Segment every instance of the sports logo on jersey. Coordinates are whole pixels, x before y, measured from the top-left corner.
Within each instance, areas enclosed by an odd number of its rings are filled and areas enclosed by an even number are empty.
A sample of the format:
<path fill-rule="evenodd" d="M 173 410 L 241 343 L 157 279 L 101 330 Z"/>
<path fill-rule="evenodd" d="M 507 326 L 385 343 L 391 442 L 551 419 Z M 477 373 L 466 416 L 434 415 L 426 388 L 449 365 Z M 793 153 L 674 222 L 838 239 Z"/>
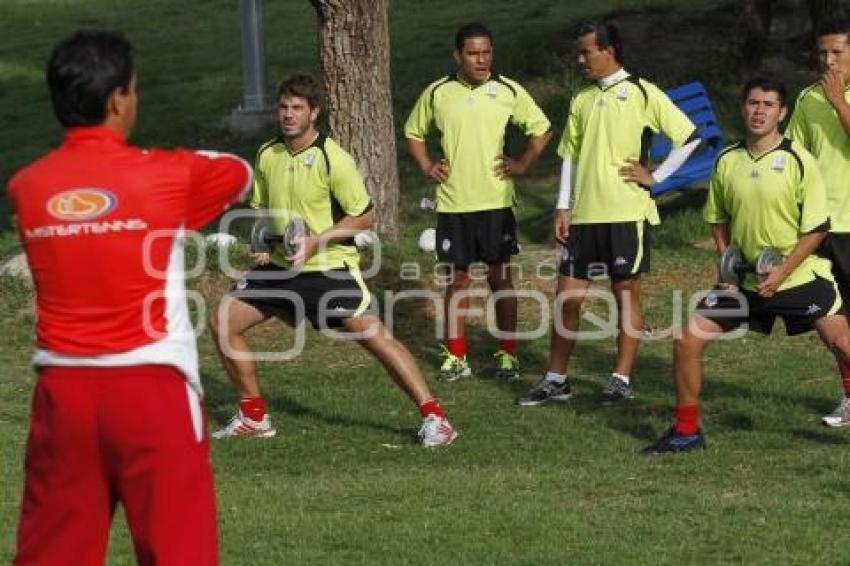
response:
<path fill-rule="evenodd" d="M 498 88 L 497 84 L 492 82 L 487 85 L 487 87 L 486 92 L 487 96 L 494 99 L 497 96 Z"/>
<path fill-rule="evenodd" d="M 621 84 L 618 88 L 616 92 L 616 96 L 619 101 L 626 101 L 628 98 L 628 88 L 626 84 Z"/>
<path fill-rule="evenodd" d="M 115 208 L 118 201 L 114 194 L 106 190 L 93 188 L 79 188 L 62 192 L 52 197 L 47 203 L 47 212 L 52 216 L 61 220 L 76 221 L 90 220 L 107 214 Z"/>
<path fill-rule="evenodd" d="M 786 155 L 778 155 L 774 157 L 772 164 L 772 168 L 777 171 L 783 171 L 786 165 Z"/>
<path fill-rule="evenodd" d="M 311 153 L 307 155 L 306 155 L 304 159 L 304 163 L 307 168 L 311 168 L 314 165 L 316 157 L 315 154 Z"/>

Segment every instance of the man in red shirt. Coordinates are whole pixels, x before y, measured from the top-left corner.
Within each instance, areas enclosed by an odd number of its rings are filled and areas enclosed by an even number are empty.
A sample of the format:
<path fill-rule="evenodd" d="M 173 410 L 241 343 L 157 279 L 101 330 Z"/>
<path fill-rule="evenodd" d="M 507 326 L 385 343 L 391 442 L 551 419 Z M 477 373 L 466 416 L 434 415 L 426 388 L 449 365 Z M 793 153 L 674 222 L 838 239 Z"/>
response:
<path fill-rule="evenodd" d="M 26 455 L 24 495 L 18 531 L 16 564 L 102 564 L 115 505 L 123 503 L 139 564 L 216 564 L 217 552 L 214 491 L 201 398 L 196 346 L 185 297 L 183 249 L 184 231 L 202 227 L 247 192 L 251 179 L 251 168 L 236 156 L 206 152 L 141 150 L 125 142 L 136 120 L 137 94 L 131 44 L 122 36 L 109 31 L 78 32 L 56 46 L 48 63 L 47 80 L 56 116 L 66 131 L 63 145 L 15 174 L 7 192 L 18 219 L 18 229 L 34 278 L 38 319 L 34 364 L 38 369 Z"/>

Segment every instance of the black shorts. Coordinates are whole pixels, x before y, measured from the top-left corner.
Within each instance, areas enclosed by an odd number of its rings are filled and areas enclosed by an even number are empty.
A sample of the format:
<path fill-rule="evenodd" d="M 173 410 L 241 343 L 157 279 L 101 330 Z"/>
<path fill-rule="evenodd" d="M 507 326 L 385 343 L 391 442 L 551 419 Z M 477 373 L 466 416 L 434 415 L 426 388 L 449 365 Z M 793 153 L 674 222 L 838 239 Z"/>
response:
<path fill-rule="evenodd" d="M 832 264 L 832 272 L 842 298 L 844 304 L 845 312 L 850 308 L 850 233 L 829 233 L 818 249 L 817 254 L 830 260 Z"/>
<path fill-rule="evenodd" d="M 512 208 L 504 208 L 464 213 L 439 213 L 436 231 L 436 249 L 439 261 L 459 267 L 466 267 L 473 263 L 482 262 L 489 264 L 507 263 L 511 256 L 519 253 L 516 237 L 516 221 Z"/>
<path fill-rule="evenodd" d="M 571 225 L 566 243 L 563 248 L 559 270 L 561 275 L 581 279 L 594 279 L 607 276 L 620 277 L 649 272 L 650 263 L 651 229 L 647 221 L 626 222 Z"/>
<path fill-rule="evenodd" d="M 305 315 L 315 329 L 340 327 L 345 319 L 361 315 L 369 309 L 371 296 L 359 273 L 354 273 L 347 269 L 336 269 L 325 272 L 293 272 L 270 264 L 256 267 L 239 280 L 229 295 L 254 307 L 267 316 L 273 316 L 293 326 L 299 324 Z"/>
<path fill-rule="evenodd" d="M 697 304 L 696 313 L 716 323 L 726 332 L 732 331 L 746 323 L 751 330 L 769 335 L 777 316 L 782 318 L 789 336 L 805 333 L 813 329 L 816 321 L 823 317 L 841 312 L 841 299 L 834 283 L 817 275 L 813 281 L 778 293 L 769 298 L 763 298 L 753 291 L 743 290 L 739 293 L 719 290 L 711 291 Z"/>

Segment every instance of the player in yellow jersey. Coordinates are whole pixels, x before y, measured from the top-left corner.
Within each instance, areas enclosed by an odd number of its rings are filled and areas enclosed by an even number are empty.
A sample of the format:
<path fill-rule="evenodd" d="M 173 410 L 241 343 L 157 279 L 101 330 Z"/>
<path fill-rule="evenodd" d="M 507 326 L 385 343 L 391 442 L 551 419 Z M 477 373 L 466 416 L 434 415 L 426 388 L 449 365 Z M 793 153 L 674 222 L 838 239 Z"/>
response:
<path fill-rule="evenodd" d="M 261 396 L 256 367 L 244 333 L 273 316 L 295 326 L 305 316 L 317 328 L 343 328 L 358 335 L 357 340 L 383 364 L 392 378 L 418 406 L 423 420 L 419 435 L 422 446 L 431 447 L 450 444 L 457 434 L 432 395 L 414 358 L 405 347 L 391 336 L 381 322 L 370 310 L 371 296 L 360 274 L 358 253 L 353 241 L 354 234 L 372 228 L 375 219 L 371 201 L 352 157 L 333 141 L 317 131 L 315 125 L 322 106 L 320 89 L 313 76 L 294 75 L 283 80 L 278 89 L 278 114 L 282 135 L 262 146 L 257 155 L 253 196 L 250 203 L 253 208 L 268 211 L 279 230 L 295 218 L 303 219 L 309 233 L 299 237 L 297 249 L 289 256 L 283 251 L 252 254 L 257 264 L 224 300 L 211 324 L 226 369 L 240 396 L 239 409 L 227 426 L 213 434 L 215 438 L 240 437 L 270 437 L 276 434 Z"/>
<path fill-rule="evenodd" d="M 577 62 L 591 83 L 573 96 L 558 152 L 563 159 L 560 190 L 554 224 L 555 238 L 564 245 L 557 288 L 556 316 L 565 332 L 559 331 L 558 323 L 552 330 L 549 369 L 537 384 L 516 401 L 523 407 L 568 399 L 573 393 L 566 373 L 581 315 L 581 307 L 592 279 L 609 275 L 618 309 L 617 357 L 612 372 L 598 400 L 606 404 L 633 398 L 632 375 L 642 329 L 639 295 L 640 274 L 648 271 L 650 254 L 650 226 L 659 223 L 658 213 L 649 191 L 652 184 L 662 181 L 682 165 L 699 142 L 694 125 L 659 88 L 647 80 L 629 73 L 621 66 L 622 48 L 618 29 L 609 23 L 588 23 L 580 27 L 576 40 Z M 651 136 L 663 132 L 672 142 L 674 149 L 654 172 L 646 168 Z"/>
<path fill-rule="evenodd" d="M 749 81 L 742 91 L 742 111 L 746 133 L 746 139 L 726 149 L 716 160 L 703 217 L 710 223 L 717 251 L 722 252 L 732 243 L 739 245 L 744 261 L 752 262 L 766 247 L 774 247 L 783 255 L 783 261 L 763 275 L 746 274 L 739 288 L 724 283 L 704 297 L 676 340 L 674 366 L 676 389 L 675 424 L 667 434 L 643 451 L 647 454 L 664 454 L 704 449 L 706 443 L 699 426 L 699 397 L 702 386 L 702 356 L 708 344 L 725 333 L 743 327 L 769 335 L 776 318 L 782 318 L 789 336 L 815 329 L 826 345 L 841 362 L 850 359 L 850 327 L 841 312 L 842 302 L 827 259 L 814 254 L 830 229 L 826 190 L 814 158 L 799 144 L 782 136 L 777 127 L 786 114 L 785 87 L 776 81 L 761 78 Z"/>
<path fill-rule="evenodd" d="M 511 337 L 516 331 L 517 305 L 509 265 L 511 256 L 518 252 L 513 207 L 516 201 L 513 178 L 524 174 L 539 157 L 550 138 L 550 123 L 525 89 L 516 82 L 492 70 L 493 37 L 483 24 L 473 23 L 459 28 L 455 40 L 454 58 L 459 67 L 457 73 L 442 78 L 429 85 L 418 99 L 405 125 L 405 134 L 410 152 L 424 175 L 437 184 L 437 211 L 436 250 L 440 261 L 452 266 L 453 270 L 446 296 L 447 346 L 441 372 L 443 379 L 452 380 L 472 375 L 466 357 L 465 311 L 468 307 L 469 265 L 482 261 L 488 265 L 488 282 L 492 291 L 506 293 L 495 304 L 498 329 L 503 333 L 496 353 L 498 377 L 508 380 L 519 379 L 516 340 Z M 517 126 L 528 138 L 526 150 L 518 159 L 504 155 L 505 131 L 509 123 Z M 439 131 L 442 156 L 436 159 L 429 151 L 425 138 L 435 130 Z"/>
<path fill-rule="evenodd" d="M 822 75 L 818 81 L 805 89 L 799 95 L 786 132 L 787 136 L 798 142 L 814 155 L 825 181 L 831 220 L 831 229 L 819 252 L 832 261 L 832 269 L 845 305 L 845 314 L 850 301 L 850 186 L 847 181 L 850 177 L 850 20 L 828 21 L 817 33 L 818 60 Z M 824 425 L 837 427 L 850 425 L 850 366 L 839 364 L 843 384 L 844 396 L 834 411 L 823 417 Z"/>

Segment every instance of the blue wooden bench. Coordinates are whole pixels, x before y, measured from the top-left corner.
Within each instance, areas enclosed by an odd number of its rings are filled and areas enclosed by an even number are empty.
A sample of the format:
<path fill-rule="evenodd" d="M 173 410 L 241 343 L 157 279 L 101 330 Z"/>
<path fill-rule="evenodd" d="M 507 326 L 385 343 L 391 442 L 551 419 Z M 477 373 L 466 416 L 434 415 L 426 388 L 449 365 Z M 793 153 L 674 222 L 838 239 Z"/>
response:
<path fill-rule="evenodd" d="M 698 148 L 676 172 L 662 182 L 654 185 L 651 190 L 653 196 L 662 194 L 671 190 L 692 186 L 709 178 L 716 158 L 724 146 L 722 134 L 705 88 L 700 82 L 692 82 L 665 92 L 671 99 L 695 124 L 702 142 Z M 662 134 L 656 134 L 652 139 L 650 151 L 650 159 L 657 162 L 663 161 L 671 150 L 671 141 Z"/>

